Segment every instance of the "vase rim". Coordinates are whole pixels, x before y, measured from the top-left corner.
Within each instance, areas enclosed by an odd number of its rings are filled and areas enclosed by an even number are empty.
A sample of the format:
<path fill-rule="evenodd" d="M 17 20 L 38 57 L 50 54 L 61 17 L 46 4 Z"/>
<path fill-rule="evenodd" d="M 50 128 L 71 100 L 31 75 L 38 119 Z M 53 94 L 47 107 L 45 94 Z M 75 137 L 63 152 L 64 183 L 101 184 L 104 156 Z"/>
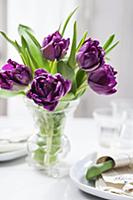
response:
<path fill-rule="evenodd" d="M 77 106 L 79 103 L 80 99 L 68 100 L 59 101 L 59 104 L 58 104 L 56 109 L 53 111 L 49 111 L 43 108 L 43 107 L 36 104 L 35 103 L 34 101 L 28 99 L 28 101 L 27 99 L 28 104 L 32 105 L 37 109 L 41 111 L 47 112 L 48 113 L 52 113 L 50 114 L 55 113 L 60 113 L 64 111 L 66 111 Z M 71 104 L 67 107 L 63 108 L 59 107 L 61 104 L 65 103 L 64 104 L 70 103 Z"/>

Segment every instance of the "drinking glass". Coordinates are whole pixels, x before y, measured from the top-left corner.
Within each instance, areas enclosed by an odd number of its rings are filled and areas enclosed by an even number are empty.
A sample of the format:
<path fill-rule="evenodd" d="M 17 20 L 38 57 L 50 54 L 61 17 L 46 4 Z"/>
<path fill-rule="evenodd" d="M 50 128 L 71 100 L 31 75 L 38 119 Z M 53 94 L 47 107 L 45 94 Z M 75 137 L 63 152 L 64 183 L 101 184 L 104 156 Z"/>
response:
<path fill-rule="evenodd" d="M 93 112 L 93 116 L 95 120 L 97 123 L 99 135 L 99 144 L 104 147 L 111 147 L 112 144 L 115 140 L 115 138 L 118 138 L 120 134 L 122 126 L 126 118 L 126 113 L 124 111 L 119 114 L 120 113 L 114 113 L 112 107 L 106 107 L 97 109 Z"/>
<path fill-rule="evenodd" d="M 133 150 L 133 109 L 128 110 L 127 108 L 126 113 L 126 117 L 125 121 L 122 126 L 121 129 L 119 137 L 115 138 L 115 140 L 113 144 L 112 143 L 112 148 L 115 149 L 116 149 L 116 148 L 120 150 L 125 151 Z"/>

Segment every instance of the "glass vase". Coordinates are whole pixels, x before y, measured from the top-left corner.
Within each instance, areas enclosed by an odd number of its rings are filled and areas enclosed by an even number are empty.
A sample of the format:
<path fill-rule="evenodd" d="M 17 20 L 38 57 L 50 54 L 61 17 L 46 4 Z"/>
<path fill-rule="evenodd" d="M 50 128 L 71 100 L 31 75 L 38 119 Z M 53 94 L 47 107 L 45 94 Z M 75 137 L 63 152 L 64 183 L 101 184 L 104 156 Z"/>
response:
<path fill-rule="evenodd" d="M 66 175 L 68 174 L 69 166 L 65 161 L 67 155 L 70 151 L 70 143 L 66 135 L 64 135 L 64 128 L 66 120 L 67 117 L 71 115 L 71 117 L 78 103 L 77 99 L 74 101 L 60 102 L 55 111 L 50 112 L 46 110 L 41 107 L 36 105 L 30 101 L 28 101 L 28 107 L 32 112 L 33 117 L 35 124 L 36 132 L 37 133 L 32 135 L 29 139 L 28 144 L 28 158 L 29 164 L 40 170 L 43 170 L 46 175 L 56 177 L 61 177 Z"/>

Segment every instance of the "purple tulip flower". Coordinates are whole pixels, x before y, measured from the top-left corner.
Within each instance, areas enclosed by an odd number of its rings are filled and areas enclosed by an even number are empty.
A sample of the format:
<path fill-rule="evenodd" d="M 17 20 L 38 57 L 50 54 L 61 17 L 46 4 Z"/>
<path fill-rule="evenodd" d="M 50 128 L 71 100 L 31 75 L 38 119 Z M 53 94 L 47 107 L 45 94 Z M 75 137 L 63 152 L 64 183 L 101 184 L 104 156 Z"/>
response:
<path fill-rule="evenodd" d="M 10 78 L 10 72 L 8 71 L 3 71 L 5 72 L 0 72 L 0 88 L 10 90 L 13 88 L 13 82 Z"/>
<path fill-rule="evenodd" d="M 5 65 L 1 68 L 0 75 L 0 87 L 4 89 L 8 89 L 10 90 L 16 88 L 16 86 L 28 86 L 28 85 L 32 79 L 31 71 L 30 70 L 27 66 L 19 64 L 14 61 L 13 62 L 10 58 Z"/>
<path fill-rule="evenodd" d="M 92 40 L 90 37 L 89 39 L 85 41 L 81 48 L 79 50 L 77 54 L 77 55 L 76 59 L 80 67 L 84 70 L 90 72 L 95 70 L 104 64 L 104 56 L 105 54 L 103 49 L 100 45 L 99 47 L 99 42 L 96 40 Z"/>
<path fill-rule="evenodd" d="M 117 90 L 114 88 L 116 85 L 117 84 L 115 75 L 118 73 L 115 71 L 114 71 L 113 67 L 109 66 L 111 65 L 104 64 L 104 65 L 95 71 L 91 72 L 89 75 L 88 79 L 88 83 L 92 90 L 93 90 L 97 93 L 99 94 L 103 94 L 107 95 L 115 93 Z"/>
<path fill-rule="evenodd" d="M 71 83 L 69 80 L 65 80 L 61 74 L 55 74 L 54 76 L 48 73 L 44 70 L 43 69 L 39 69 L 35 71 L 35 76 L 31 85 L 31 89 L 27 92 L 27 97 L 31 99 L 37 104 L 41 106 L 42 106 L 49 111 L 53 111 L 56 107 L 59 101 L 71 88 Z"/>
<path fill-rule="evenodd" d="M 58 60 L 64 57 L 67 52 L 70 42 L 70 39 L 69 38 L 67 39 L 62 38 L 61 34 L 57 31 L 51 35 L 48 35 L 48 36 L 44 38 L 41 50 L 42 50 L 42 53 L 44 57 L 45 58 L 49 60 L 54 61 L 56 59 Z"/>

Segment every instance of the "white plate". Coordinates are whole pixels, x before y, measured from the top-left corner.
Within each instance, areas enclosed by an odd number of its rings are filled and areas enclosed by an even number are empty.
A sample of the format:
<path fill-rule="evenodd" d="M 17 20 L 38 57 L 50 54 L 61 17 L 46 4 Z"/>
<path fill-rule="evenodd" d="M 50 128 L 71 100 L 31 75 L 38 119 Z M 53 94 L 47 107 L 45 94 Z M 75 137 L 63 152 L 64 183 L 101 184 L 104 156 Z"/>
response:
<path fill-rule="evenodd" d="M 3 153 L 0 154 L 0 162 L 10 161 L 16 159 L 27 155 L 27 149 L 25 148 L 26 149 L 22 149 L 15 151 L 11 152 Z"/>
<path fill-rule="evenodd" d="M 100 190 L 94 187 L 94 185 L 93 185 L 87 181 L 86 180 L 84 176 L 85 173 L 87 168 L 95 162 L 97 154 L 98 153 L 94 152 L 92 153 L 80 160 L 71 168 L 70 172 L 70 176 L 71 178 L 77 186 L 77 187 L 83 191 L 92 195 L 106 199 L 113 200 L 133 200 L 133 198 L 131 197 L 126 196 L 122 195 L 115 194 L 113 193 Z"/>
<path fill-rule="evenodd" d="M 4 117 L 0 116 L 0 162 L 9 161 L 22 157 L 26 155 L 27 155 L 27 147 L 26 142 L 20 142 L 19 144 L 19 141 L 25 140 L 31 135 L 34 130 L 34 129 L 31 122 L 28 119 L 27 121 L 23 118 L 25 117 L 19 118 L 18 115 L 16 119 L 6 116 Z M 8 139 L 12 141 L 11 143 L 6 142 L 6 138 L 8 142 Z M 5 143 L 1 141 L 1 139 L 5 139 Z M 12 142 L 15 140 L 15 143 Z M 5 146 L 2 146 L 3 145 Z"/>

